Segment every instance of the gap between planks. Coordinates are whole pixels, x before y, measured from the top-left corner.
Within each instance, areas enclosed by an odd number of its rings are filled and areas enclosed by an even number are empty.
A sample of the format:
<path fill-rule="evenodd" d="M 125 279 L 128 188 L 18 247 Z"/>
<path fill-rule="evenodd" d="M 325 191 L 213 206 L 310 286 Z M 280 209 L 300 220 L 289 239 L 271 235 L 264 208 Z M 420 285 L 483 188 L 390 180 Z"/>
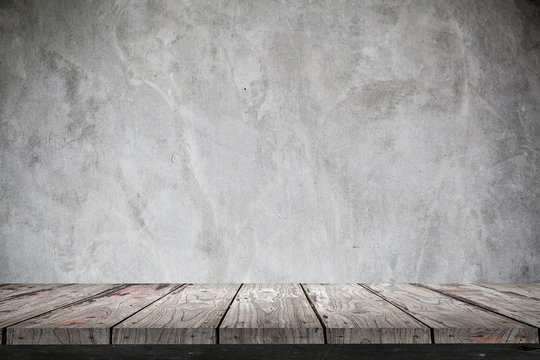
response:
<path fill-rule="evenodd" d="M 327 329 L 321 316 L 315 307 L 313 303 L 307 294 L 303 284 L 301 283 L 299 284 L 305 296 L 311 307 L 318 319 L 322 327 L 323 331 L 324 344 L 328 344 L 327 331 Z"/>
<path fill-rule="evenodd" d="M 220 344 L 220 328 L 225 318 L 231 307 L 237 296 L 244 284 L 242 283 L 241 283 L 235 294 L 232 298 L 228 305 L 227 309 L 226 309 L 216 327 L 216 344 Z"/>
<path fill-rule="evenodd" d="M 535 328 L 539 331 L 539 340 L 540 338 L 540 328 L 538 328 L 534 325 L 523 321 L 515 317 L 508 316 L 503 313 L 485 306 L 480 303 L 473 300 L 468 299 L 464 297 L 440 290 L 423 284 L 417 283 L 412 283 L 412 285 L 429 290 L 436 292 L 441 294 L 455 299 L 469 304 L 476 307 L 489 312 L 523 324 L 524 325 Z M 515 294 L 519 296 L 521 294 Z"/>
<path fill-rule="evenodd" d="M 403 309 L 402 307 L 388 299 L 382 296 L 363 284 L 361 283 L 357 283 L 363 288 L 377 296 L 383 300 L 387 302 L 401 311 L 410 316 L 428 328 L 430 332 L 430 340 L 431 344 L 435 344 L 435 342 L 434 329 L 426 324 L 426 323 L 422 321 L 412 314 L 411 314 Z"/>
<path fill-rule="evenodd" d="M 99 296 L 106 293 L 110 291 L 116 291 L 127 286 L 127 285 L 122 284 L 120 285 L 114 285 L 110 288 L 88 296 L 82 298 L 66 304 L 54 307 L 49 310 L 43 312 L 32 316 L 26 317 L 23 319 L 10 324 L 2 328 L 2 335 L 1 344 L 7 344 L 7 328 L 38 317 L 46 315 L 54 311 L 60 310 L 77 304 L 78 303 L 86 301 L 92 297 Z M 66 284 L 66 287 L 70 285 L 77 285 L 75 284 Z M 35 291 L 30 291 L 31 294 Z M 57 289 L 61 287 L 60 285 Z M 29 293 L 25 293 L 26 295 Z"/>
<path fill-rule="evenodd" d="M 23 297 L 27 297 L 33 295 L 41 294 L 47 292 L 52 292 L 57 290 L 63 288 L 69 287 L 76 284 L 65 283 L 67 284 L 10 284 L 12 285 L 7 284 L 0 287 L 0 303 L 5 303 L 12 300 Z M 7 295 L 1 295 L 3 291 L 7 291 Z M 11 287 L 19 287 L 10 291 L 9 288 Z"/>
<path fill-rule="evenodd" d="M 474 285 L 479 286 L 486 289 L 493 290 L 509 295 L 526 297 L 527 298 L 531 298 L 540 301 L 540 283 L 489 283 L 474 283 L 470 285 Z"/>
<path fill-rule="evenodd" d="M 60 344 L 73 343 L 70 337 L 75 336 L 80 338 L 76 344 L 88 344 L 92 343 L 109 344 L 110 338 L 107 333 L 118 321 L 123 320 L 137 310 L 181 287 L 184 284 L 124 284 L 96 295 L 71 303 L 68 307 L 50 311 L 43 315 L 26 320 L 18 324 L 7 328 L 7 336 L 6 343 L 11 344 Z M 120 307 L 114 311 L 102 311 L 106 304 L 107 300 L 111 301 L 112 306 Z M 88 313 L 92 307 L 102 312 L 99 314 Z M 88 325 L 98 325 L 96 326 L 83 326 L 88 319 Z"/>
<path fill-rule="evenodd" d="M 425 287 L 421 287 L 410 284 L 366 284 L 365 286 L 380 294 L 408 312 L 412 312 L 422 319 L 434 329 L 435 343 L 538 343 L 538 332 L 536 328 L 506 316 L 502 316 L 499 312 L 487 311 L 483 308 Z"/>
<path fill-rule="evenodd" d="M 178 286 L 174 287 L 167 293 L 138 310 L 128 316 L 110 327 L 109 330 L 109 345 L 113 345 L 113 328 L 132 317 L 138 313 L 142 311 L 156 302 L 171 294 L 173 292 L 182 288 L 182 291 L 188 285 L 186 284 L 179 284 Z"/>

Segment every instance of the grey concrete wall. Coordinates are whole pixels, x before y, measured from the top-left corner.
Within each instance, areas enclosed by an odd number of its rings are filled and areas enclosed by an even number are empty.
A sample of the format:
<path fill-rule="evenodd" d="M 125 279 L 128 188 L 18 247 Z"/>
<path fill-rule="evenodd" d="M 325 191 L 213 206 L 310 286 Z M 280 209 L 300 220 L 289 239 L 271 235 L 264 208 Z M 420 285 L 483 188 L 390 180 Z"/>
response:
<path fill-rule="evenodd" d="M 203 1 L 0 1 L 0 282 L 295 281 L 539 281 L 540 277 L 540 178 L 539 174 L 540 112 L 540 28 L 539 5 L 530 1 Z"/>

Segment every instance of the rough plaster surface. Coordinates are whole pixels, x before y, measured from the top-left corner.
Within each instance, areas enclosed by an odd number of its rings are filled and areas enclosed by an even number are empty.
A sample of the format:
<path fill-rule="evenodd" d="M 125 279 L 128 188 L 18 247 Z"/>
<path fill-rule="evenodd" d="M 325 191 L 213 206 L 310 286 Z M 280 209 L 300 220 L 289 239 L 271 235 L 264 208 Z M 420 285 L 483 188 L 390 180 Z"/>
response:
<path fill-rule="evenodd" d="M 293 281 L 421 281 L 444 282 L 540 280 L 539 144 L 540 140 L 540 20 L 538 4 L 528 1 L 204 1 L 0 1 L 0 282 Z"/>

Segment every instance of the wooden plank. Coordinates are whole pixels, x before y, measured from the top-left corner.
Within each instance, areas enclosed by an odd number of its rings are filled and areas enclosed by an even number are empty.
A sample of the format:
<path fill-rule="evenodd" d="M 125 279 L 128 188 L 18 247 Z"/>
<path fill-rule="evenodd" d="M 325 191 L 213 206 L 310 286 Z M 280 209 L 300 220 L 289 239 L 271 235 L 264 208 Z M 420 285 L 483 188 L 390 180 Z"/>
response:
<path fill-rule="evenodd" d="M 368 288 L 404 310 L 433 329 L 435 343 L 529 343 L 538 342 L 538 335 L 536 329 L 469 304 L 431 290 L 408 284 L 363 284 Z"/>
<path fill-rule="evenodd" d="M 307 344 L 324 343 L 324 335 L 323 328 L 305 296 L 299 284 L 245 284 L 241 288 L 222 322 L 219 332 L 219 342 L 223 344 Z"/>
<path fill-rule="evenodd" d="M 0 304 L 0 328 L 3 328 L 55 309 L 65 306 L 74 302 L 100 293 L 111 289 L 116 286 L 108 284 L 74 284 L 68 286 L 23 294 L 15 298 L 12 298 Z"/>
<path fill-rule="evenodd" d="M 431 343 L 430 329 L 401 310 L 360 286 L 355 284 L 305 284 L 304 289 L 325 325 L 328 343 L 342 344 L 427 343 Z"/>
<path fill-rule="evenodd" d="M 512 283 L 510 284 L 480 283 L 476 285 L 496 290 L 504 293 L 508 292 L 540 300 L 540 283 Z"/>
<path fill-rule="evenodd" d="M 7 344 L 109 344 L 110 328 L 124 319 L 180 286 L 168 284 L 142 284 L 140 285 L 125 285 L 118 289 L 97 295 L 69 306 L 23 322 L 7 328 Z"/>
<path fill-rule="evenodd" d="M 464 299 L 477 305 L 498 313 L 526 323 L 535 327 L 540 328 L 540 301 L 536 299 L 531 298 L 511 292 L 502 292 L 488 288 L 470 284 L 428 284 L 422 285 L 449 295 Z"/>
<path fill-rule="evenodd" d="M 38 292 L 51 291 L 51 290 L 71 285 L 72 284 L 8 284 L 0 286 L 0 304 L 12 298 L 18 297 L 23 295 L 27 295 L 32 292 Z"/>
<path fill-rule="evenodd" d="M 240 284 L 198 284 L 187 286 L 176 290 L 113 328 L 113 344 L 216 344 L 218 325 L 239 288 Z"/>

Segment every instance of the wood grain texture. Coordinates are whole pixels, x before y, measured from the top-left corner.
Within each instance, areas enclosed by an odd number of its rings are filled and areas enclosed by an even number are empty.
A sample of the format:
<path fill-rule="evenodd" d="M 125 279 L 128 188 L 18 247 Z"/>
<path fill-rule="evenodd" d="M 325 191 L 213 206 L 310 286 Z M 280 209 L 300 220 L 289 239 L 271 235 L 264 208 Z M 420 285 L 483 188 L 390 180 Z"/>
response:
<path fill-rule="evenodd" d="M 239 288 L 241 284 L 194 284 L 178 289 L 116 326 L 113 330 L 113 344 L 216 344 L 218 325 Z"/>
<path fill-rule="evenodd" d="M 247 284 L 243 285 L 222 322 L 219 332 L 219 342 L 223 344 L 309 344 L 324 343 L 324 332 L 318 319 L 299 284 Z"/>
<path fill-rule="evenodd" d="M 325 325 L 328 343 L 342 344 L 425 343 L 431 343 L 430 329 L 393 305 L 370 292 L 357 284 L 305 284 L 304 287 L 310 299 Z"/>
<path fill-rule="evenodd" d="M 437 290 L 449 295 L 461 298 L 493 311 L 523 322 L 535 327 L 540 327 L 540 301 L 536 299 L 531 298 L 511 292 L 503 292 L 485 287 L 469 284 L 425 284 L 426 287 Z"/>
<path fill-rule="evenodd" d="M 520 283 L 498 284 L 494 284 L 480 283 L 476 285 L 496 290 L 505 293 L 511 293 L 533 298 L 540 300 L 540 283 Z"/>
<path fill-rule="evenodd" d="M 433 329 L 435 343 L 531 343 L 538 342 L 538 337 L 536 329 L 469 304 L 427 289 L 408 284 L 363 284 L 368 288 L 407 312 Z"/>
<path fill-rule="evenodd" d="M 162 284 L 145 284 L 143 285 L 125 285 L 118 289 L 97 295 L 69 306 L 23 322 L 7 328 L 7 344 L 109 344 L 110 328 L 151 303 L 177 288 L 180 285 Z"/>
<path fill-rule="evenodd" d="M 8 284 L 0 286 L 0 304 L 10 299 L 18 297 L 25 295 L 30 295 L 30 293 L 34 293 L 52 291 L 52 290 L 71 285 L 72 284 Z"/>
<path fill-rule="evenodd" d="M 114 285 L 106 284 L 76 284 L 40 291 L 34 291 L 15 297 L 10 298 L 0 304 L 0 329 L 55 309 L 114 288 Z"/>

